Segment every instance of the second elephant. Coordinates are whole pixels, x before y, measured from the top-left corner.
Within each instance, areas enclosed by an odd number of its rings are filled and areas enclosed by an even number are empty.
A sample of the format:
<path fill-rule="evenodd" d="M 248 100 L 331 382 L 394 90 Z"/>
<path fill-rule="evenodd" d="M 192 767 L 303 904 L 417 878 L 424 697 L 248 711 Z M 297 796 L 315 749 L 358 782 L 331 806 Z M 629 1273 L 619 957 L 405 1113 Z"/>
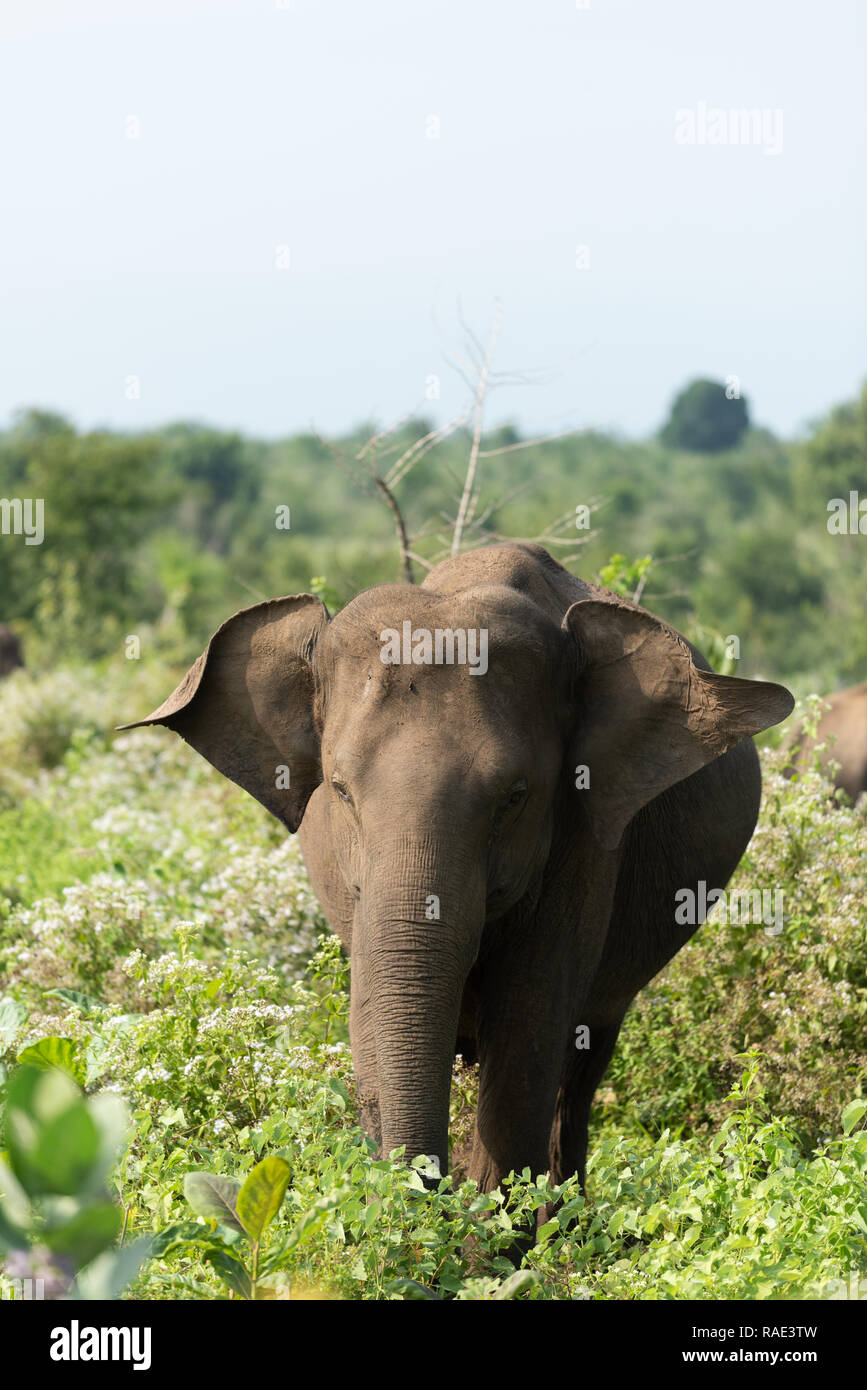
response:
<path fill-rule="evenodd" d="M 827 700 L 828 707 L 819 720 L 815 739 L 798 735 L 792 740 L 791 753 L 793 759 L 808 756 L 815 745 L 829 743 L 821 758 L 823 768 L 832 760 L 840 765 L 833 778 L 834 785 L 844 790 L 854 803 L 867 791 L 867 681 L 861 684 L 833 694 Z"/>

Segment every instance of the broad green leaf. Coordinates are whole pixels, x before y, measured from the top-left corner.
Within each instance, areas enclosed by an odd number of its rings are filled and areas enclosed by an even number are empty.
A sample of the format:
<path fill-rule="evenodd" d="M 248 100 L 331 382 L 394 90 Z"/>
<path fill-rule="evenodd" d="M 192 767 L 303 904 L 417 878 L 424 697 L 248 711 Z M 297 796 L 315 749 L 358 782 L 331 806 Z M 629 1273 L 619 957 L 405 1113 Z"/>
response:
<path fill-rule="evenodd" d="M 169 1106 L 159 1117 L 157 1122 L 163 1129 L 176 1124 L 187 1125 L 186 1117 L 182 1107 L 178 1106 L 173 1107 Z"/>
<path fill-rule="evenodd" d="M 134 1278 L 143 1262 L 151 1256 L 151 1238 L 143 1237 L 116 1250 L 107 1250 L 99 1255 L 77 1276 L 76 1283 L 77 1297 L 90 1301 L 116 1300 L 124 1289 Z"/>
<path fill-rule="evenodd" d="M 14 1073 L 9 1085 L 6 1110 L 6 1130 L 10 1164 L 23 1189 L 31 1196 L 50 1194 L 77 1196 L 90 1189 L 99 1174 L 100 1130 L 78 1086 L 64 1071 L 53 1068 L 43 1072 L 23 1065 Z"/>
<path fill-rule="evenodd" d="M 218 1176 L 204 1172 L 193 1172 L 186 1175 L 184 1181 L 184 1193 L 188 1202 L 198 1214 L 212 1220 L 223 1223 L 239 1231 L 244 1232 L 237 1210 L 237 1198 L 242 1186 L 236 1179 Z"/>
<path fill-rule="evenodd" d="M 570 1220 L 584 1208 L 586 1199 L 582 1196 L 578 1196 L 563 1205 L 556 1216 L 561 1229 L 565 1230 Z"/>
<path fill-rule="evenodd" d="M 217 1247 L 211 1247 L 202 1254 L 204 1259 L 211 1264 L 226 1284 L 242 1299 L 249 1300 L 251 1296 L 252 1288 L 249 1275 L 244 1265 L 237 1259 L 226 1251 Z"/>
<path fill-rule="evenodd" d="M 259 1241 L 282 1204 L 290 1174 L 289 1163 L 273 1154 L 258 1162 L 248 1175 L 237 1197 L 237 1213 L 244 1228 L 252 1240 Z"/>
<path fill-rule="evenodd" d="M 112 1092 L 102 1091 L 88 1100 L 88 1110 L 91 1117 L 96 1123 L 100 1139 L 97 1180 L 103 1181 L 118 1163 L 128 1147 L 131 1134 L 131 1121 L 128 1107 L 123 1098 Z"/>
<path fill-rule="evenodd" d="M 211 1229 L 191 1219 L 171 1224 L 159 1232 L 152 1238 L 152 1258 L 157 1259 L 164 1259 L 177 1250 L 184 1248 L 191 1243 L 206 1243 L 213 1242 L 214 1237 Z"/>
<path fill-rule="evenodd" d="M 107 1012 L 108 1007 L 93 996 L 80 991 L 66 988 L 56 988 L 43 993 L 43 998 L 57 998 L 77 1008 L 86 1016 L 96 1015 Z"/>
<path fill-rule="evenodd" d="M 391 1280 L 385 1287 L 385 1292 L 405 1300 L 416 1301 L 428 1300 L 435 1301 L 442 1301 L 439 1296 L 431 1289 L 408 1277 L 402 1277 Z"/>
<path fill-rule="evenodd" d="M 32 1207 L 27 1195 L 5 1158 L 0 1155 L 0 1211 L 12 1225 L 25 1229 L 32 1224 Z"/>
<path fill-rule="evenodd" d="M 191 1220 L 187 1220 L 171 1224 L 152 1237 L 154 1258 L 166 1258 L 175 1251 L 191 1245 L 229 1248 L 246 1240 L 246 1233 L 241 1230 L 219 1223 L 215 1226 Z"/>
<path fill-rule="evenodd" d="M 494 1210 L 497 1204 L 493 1196 L 489 1194 L 481 1194 L 473 1199 L 468 1208 L 468 1211 L 473 1214 Z"/>
<path fill-rule="evenodd" d="M 4 1051 L 10 1044 L 28 1017 L 28 1011 L 23 1005 L 13 1000 L 4 1000 L 0 1005 L 0 1052 Z"/>
<path fill-rule="evenodd" d="M 61 1254 L 70 1256 L 78 1267 L 89 1264 L 99 1253 L 114 1242 L 120 1233 L 122 1222 L 122 1211 L 110 1202 L 97 1202 L 89 1205 L 66 1224 L 43 1231 L 41 1240 L 51 1249 Z"/>
<path fill-rule="evenodd" d="M 69 1039 L 56 1036 L 50 1036 L 41 1039 L 18 1053 L 17 1060 L 20 1064 L 42 1070 L 57 1069 L 67 1074 L 83 1086 L 85 1078 L 85 1066 L 78 1054 L 75 1044 Z"/>
<path fill-rule="evenodd" d="M 98 1034 L 93 1034 L 90 1039 L 85 1051 L 85 1087 L 91 1084 L 103 1074 L 105 1067 L 102 1057 L 108 1046 L 107 1040 Z"/>
<path fill-rule="evenodd" d="M 351 1194 L 350 1187 L 341 1187 L 320 1198 L 301 1216 L 280 1246 L 268 1259 L 266 1263 L 268 1270 L 274 1269 L 285 1255 L 310 1238 L 327 1223 L 333 1210 L 339 1207 Z M 381 1217 L 378 1207 L 373 1203 L 365 1209 L 363 1220 L 365 1227 L 376 1222 Z"/>
<path fill-rule="evenodd" d="M 849 1135 L 867 1112 L 867 1101 L 859 1098 L 850 1102 L 842 1112 L 842 1125 L 844 1134 Z"/>
<path fill-rule="evenodd" d="M 540 1282 L 540 1276 L 536 1271 L 522 1269 L 517 1271 L 503 1282 L 493 1296 L 495 1301 L 512 1299 Z"/>
<path fill-rule="evenodd" d="M 13 1250 L 26 1249 L 29 1245 L 29 1240 L 27 1232 L 15 1226 L 8 1218 L 2 1207 L 0 1207 L 0 1254 L 7 1254 Z"/>
<path fill-rule="evenodd" d="M 8 1253 L 14 1249 L 26 1249 L 29 1244 L 28 1229 L 32 1223 L 31 1207 L 26 1195 L 6 1162 L 0 1156 L 0 1253 Z"/>

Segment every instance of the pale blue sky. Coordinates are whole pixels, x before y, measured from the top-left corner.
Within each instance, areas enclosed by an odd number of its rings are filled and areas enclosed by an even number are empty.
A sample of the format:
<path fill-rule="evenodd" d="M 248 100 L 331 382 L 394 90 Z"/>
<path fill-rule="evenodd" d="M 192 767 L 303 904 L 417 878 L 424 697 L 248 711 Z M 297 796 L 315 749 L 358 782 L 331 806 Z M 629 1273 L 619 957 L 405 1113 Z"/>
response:
<path fill-rule="evenodd" d="M 442 419 L 459 407 L 465 389 L 443 362 L 439 338 L 459 339 L 456 304 L 482 335 L 496 295 L 505 303 L 498 366 L 549 369 L 546 384 L 505 390 L 491 398 L 491 421 L 511 418 L 530 431 L 590 425 L 639 435 L 657 427 L 674 392 L 694 374 L 738 375 L 758 421 L 790 433 L 856 390 L 866 370 L 865 18 L 857 0 L 726 0 L 593 0 L 586 10 L 566 0 L 297 0 L 282 8 L 273 0 L 10 0 L 1 22 L 0 116 L 3 132 L 0 228 L 0 424 L 15 407 L 34 404 L 66 411 L 78 424 L 133 428 L 185 417 L 272 437 L 308 427 L 337 432 L 372 416 L 386 423 L 423 401 L 427 376 L 442 376 L 442 399 L 423 408 Z M 783 150 L 675 142 L 675 112 L 701 104 L 782 112 Z M 141 399 L 125 399 L 125 380 L 140 378 Z M 589 246 L 589 269 L 576 269 L 577 245 Z M 141 121 L 137 141 L 125 135 L 130 115 Z M 274 265 L 281 246 L 289 246 L 289 269 Z M 431 115 L 439 118 L 439 139 L 426 138 Z"/>

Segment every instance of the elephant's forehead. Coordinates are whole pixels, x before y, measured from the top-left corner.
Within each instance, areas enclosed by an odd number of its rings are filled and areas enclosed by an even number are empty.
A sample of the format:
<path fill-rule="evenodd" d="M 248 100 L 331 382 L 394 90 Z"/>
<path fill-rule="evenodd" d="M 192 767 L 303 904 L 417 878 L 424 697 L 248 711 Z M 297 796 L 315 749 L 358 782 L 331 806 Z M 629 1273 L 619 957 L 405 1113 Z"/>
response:
<path fill-rule="evenodd" d="M 327 646 L 335 656 L 364 658 L 376 654 L 394 632 L 410 641 L 422 641 L 426 633 L 484 634 L 488 650 L 519 655 L 524 652 L 532 659 L 544 659 L 546 653 L 558 651 L 563 643 L 560 628 L 530 600 L 505 586 L 485 586 L 458 594 L 440 595 L 402 585 L 374 588 L 357 597 L 333 619 L 327 631 Z"/>
<path fill-rule="evenodd" d="M 327 681 L 333 685 L 364 685 L 366 694 L 373 688 L 384 694 L 424 683 L 434 685 L 439 689 L 462 688 L 479 697 L 492 698 L 499 688 L 514 692 L 516 685 L 526 685 L 529 693 L 563 664 L 565 641 L 558 632 L 544 635 L 494 621 L 464 626 L 451 622 L 421 622 L 396 617 L 391 623 L 354 629 L 345 640 L 335 631 L 329 643 Z"/>
<path fill-rule="evenodd" d="M 546 724 L 555 715 L 555 691 L 569 683 L 561 662 L 544 650 L 531 650 L 527 642 L 511 640 L 493 641 L 487 651 L 467 645 L 467 661 L 436 661 L 437 651 L 433 645 L 433 660 L 422 659 L 430 654 L 411 642 L 406 654 L 421 660 L 383 661 L 387 650 L 377 641 L 358 653 L 345 653 L 330 664 L 327 707 L 339 727 L 350 723 L 371 728 L 382 722 L 384 729 L 397 721 L 408 724 L 426 723 L 443 731 L 447 725 L 451 735 L 470 722 L 478 739 L 483 729 L 519 728 L 529 733 L 534 726 Z M 402 646 L 402 634 L 397 633 L 398 644 Z"/>

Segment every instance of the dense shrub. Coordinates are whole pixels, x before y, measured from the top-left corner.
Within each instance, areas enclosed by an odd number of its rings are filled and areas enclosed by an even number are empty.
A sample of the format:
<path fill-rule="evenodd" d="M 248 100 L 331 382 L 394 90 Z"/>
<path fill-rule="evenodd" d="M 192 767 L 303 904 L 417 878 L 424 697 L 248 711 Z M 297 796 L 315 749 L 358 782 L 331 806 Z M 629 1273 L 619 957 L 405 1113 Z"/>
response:
<path fill-rule="evenodd" d="M 836 800 L 813 767 L 787 782 L 781 753 L 765 750 L 765 799 L 758 829 L 733 886 L 784 891 L 782 932 L 711 921 L 635 1003 L 597 1103 L 586 1194 L 527 1171 L 480 1195 L 459 1168 L 429 1193 L 418 1166 L 375 1161 L 357 1119 L 348 1036 L 348 966 L 311 896 L 297 848 L 259 808 L 182 744 L 159 731 L 142 729 L 108 743 L 100 736 L 75 738 L 57 766 L 39 771 L 28 755 L 8 773 L 20 779 L 26 815 L 0 812 L 0 960 L 7 998 L 0 1006 L 0 1093 L 27 1066 L 65 1072 L 87 1096 L 119 1095 L 131 1116 L 130 1145 L 106 1185 L 118 1212 L 108 1220 L 104 1196 L 73 1193 L 84 1223 L 99 1221 L 111 1240 L 121 1226 L 134 1255 L 123 1277 L 137 1298 L 222 1298 L 232 1278 L 236 1296 L 483 1299 L 844 1297 L 852 1278 L 867 1274 L 863 1070 L 865 994 L 865 819 Z M 191 1173 L 209 1174 L 234 1193 L 269 1154 L 287 1180 L 253 1289 L 239 1233 L 196 1213 L 187 1200 Z M 36 1200 L 18 1236 L 0 1222 L 8 1276 L 45 1275 L 62 1292 L 52 1211 Z M 455 1151 L 470 1139 L 478 1069 L 456 1062 L 450 1127 Z M 87 1266 L 87 1240 L 76 1253 L 77 1285 L 101 1297 L 114 1249 L 101 1248 L 99 1268 Z M 540 1240 L 514 1274 L 515 1229 L 542 1210 Z M 49 825 L 54 836 L 48 855 L 39 842 Z M 29 1082 L 14 1103 L 25 1108 Z"/>

